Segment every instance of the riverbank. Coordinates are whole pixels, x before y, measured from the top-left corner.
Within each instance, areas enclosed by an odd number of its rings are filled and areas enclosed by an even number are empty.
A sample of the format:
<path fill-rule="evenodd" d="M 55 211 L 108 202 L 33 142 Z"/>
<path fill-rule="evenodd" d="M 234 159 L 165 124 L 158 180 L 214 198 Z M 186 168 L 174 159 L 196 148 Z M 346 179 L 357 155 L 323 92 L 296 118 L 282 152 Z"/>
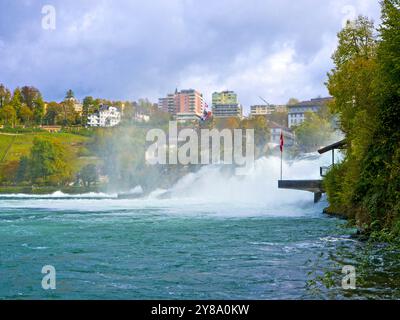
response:
<path fill-rule="evenodd" d="M 52 186 L 39 186 L 41 187 L 35 186 L 0 186 L 0 194 L 50 194 L 59 191 L 66 194 L 70 194 L 75 195 L 93 192 L 103 192 L 105 188 L 100 186 L 86 187 L 78 187 L 70 186 L 66 187 Z"/>

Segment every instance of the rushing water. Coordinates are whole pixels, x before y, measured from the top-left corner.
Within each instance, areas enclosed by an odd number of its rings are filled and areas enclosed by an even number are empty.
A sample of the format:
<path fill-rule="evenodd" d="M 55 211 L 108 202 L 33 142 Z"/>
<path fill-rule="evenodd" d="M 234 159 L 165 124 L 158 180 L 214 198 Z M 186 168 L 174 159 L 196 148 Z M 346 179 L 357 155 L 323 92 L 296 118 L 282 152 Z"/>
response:
<path fill-rule="evenodd" d="M 392 257 L 387 258 L 378 252 L 366 262 L 363 253 L 366 245 L 349 237 L 353 231 L 344 227 L 345 222 L 321 214 L 326 203 L 313 204 L 312 194 L 295 191 L 278 190 L 275 185 L 280 162 L 275 159 L 261 159 L 247 177 L 227 177 L 217 168 L 209 167 L 183 179 L 170 191 L 167 199 L 160 199 L 161 189 L 143 199 L 122 200 L 106 194 L 94 194 L 70 196 L 59 193 L 42 196 L 10 195 L 0 197 L 0 297 L 7 299 L 51 298 L 56 299 L 279 299 L 390 298 L 399 297 L 397 265 Z M 352 291 L 343 290 L 341 286 L 341 268 L 345 265 L 353 265 L 366 275 L 359 289 Z M 294 178 L 315 175 L 317 161 L 304 160 L 291 165 L 285 164 L 284 172 Z M 41 286 L 43 265 L 52 265 L 56 269 L 57 289 L 45 291 Z"/>

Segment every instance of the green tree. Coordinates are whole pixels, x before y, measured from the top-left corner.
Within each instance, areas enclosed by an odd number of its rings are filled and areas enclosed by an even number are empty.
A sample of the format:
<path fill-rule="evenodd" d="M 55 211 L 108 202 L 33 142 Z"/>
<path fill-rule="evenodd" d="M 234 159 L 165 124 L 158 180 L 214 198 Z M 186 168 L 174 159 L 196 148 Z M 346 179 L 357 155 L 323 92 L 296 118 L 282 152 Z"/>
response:
<path fill-rule="evenodd" d="M 44 115 L 44 108 L 45 110 L 44 102 L 41 95 L 37 95 L 39 96 L 34 99 L 34 105 L 33 110 L 34 120 L 36 124 L 42 124 L 42 122 Z"/>
<path fill-rule="evenodd" d="M 330 122 L 322 118 L 316 113 L 308 112 L 306 114 L 305 121 L 299 125 L 294 129 L 298 143 L 303 150 L 307 152 L 316 151 L 320 147 L 327 143 L 331 139 L 333 132 Z"/>
<path fill-rule="evenodd" d="M 54 125 L 61 121 L 60 118 L 62 118 L 62 114 L 63 110 L 61 105 L 56 102 L 49 102 L 47 106 L 46 113 L 44 117 L 44 122 L 48 125 Z"/>
<path fill-rule="evenodd" d="M 18 118 L 20 118 L 19 112 L 23 104 L 22 97 L 21 89 L 18 87 L 14 90 L 10 104 L 13 106 L 17 113 Z"/>
<path fill-rule="evenodd" d="M 80 178 L 82 179 L 84 186 L 89 187 L 90 187 L 92 183 L 96 183 L 98 181 L 99 177 L 96 165 L 92 164 L 86 164 L 88 165 L 84 166 L 80 172 Z"/>
<path fill-rule="evenodd" d="M 74 96 L 74 92 L 70 89 L 69 89 L 66 94 L 65 99 L 68 100 L 72 99 L 76 96 Z"/>
<path fill-rule="evenodd" d="M 21 103 L 24 103 L 32 110 L 33 114 L 34 122 L 37 124 L 41 124 L 44 114 L 44 102 L 41 94 L 39 90 L 36 88 L 32 86 L 25 86 L 21 88 Z"/>
<path fill-rule="evenodd" d="M 352 60 L 356 57 L 360 57 L 365 59 L 369 59 L 375 55 L 376 47 L 376 36 L 374 33 L 374 27 L 373 22 L 366 17 L 360 16 L 354 21 L 348 21 L 347 25 L 338 35 L 339 44 L 337 49 L 332 57 L 336 67 L 340 67 L 347 62 Z"/>
<path fill-rule="evenodd" d="M 24 182 L 29 180 L 30 179 L 29 174 L 29 158 L 26 156 L 22 156 L 19 161 L 19 163 L 17 171 L 15 177 L 15 181 L 18 183 Z"/>
<path fill-rule="evenodd" d="M 16 121 L 16 112 L 14 108 L 10 105 L 7 105 L 0 109 L 0 118 L 5 126 L 14 126 Z"/>
<path fill-rule="evenodd" d="M 67 126 L 72 125 L 77 123 L 79 116 L 79 115 L 75 110 L 74 105 L 74 101 L 70 100 L 66 100 L 61 103 L 62 109 L 62 116 L 61 114 L 62 121 L 62 125 Z"/>
<path fill-rule="evenodd" d="M 59 184 L 64 184 L 70 180 L 72 175 L 72 168 L 65 149 L 61 144 L 47 139 L 39 138 L 34 138 L 29 160 L 30 164 L 30 174 L 31 178 L 34 183 Z"/>
<path fill-rule="evenodd" d="M 96 100 L 91 96 L 88 96 L 83 99 L 82 121 L 82 125 L 86 125 L 87 123 L 87 119 L 89 115 L 98 110 L 99 106 L 99 102 Z"/>
<path fill-rule="evenodd" d="M 24 86 L 20 89 L 21 95 L 21 102 L 26 104 L 32 111 L 33 109 L 35 100 L 41 95 L 39 90 L 36 88 L 32 86 Z"/>
<path fill-rule="evenodd" d="M 400 235 L 400 133 L 399 129 L 400 109 L 400 0 L 383 0 L 382 5 L 382 23 L 379 29 L 381 38 L 377 52 L 377 67 L 375 93 L 377 97 L 376 101 L 377 113 L 373 120 L 376 124 L 373 136 L 365 157 L 361 163 L 360 178 L 356 191 L 356 200 L 361 201 L 369 212 L 372 231 L 386 229 L 393 230 L 395 234 Z"/>
<path fill-rule="evenodd" d="M 330 108 L 339 114 L 342 128 L 346 135 L 348 148 L 343 162 L 332 169 L 324 182 L 327 192 L 331 210 L 343 212 L 353 219 L 368 232 L 390 230 L 396 235 L 400 235 L 400 135 L 398 121 L 400 114 L 400 0 L 382 0 L 382 23 L 379 29 L 379 41 L 377 41 L 372 24 L 368 19 L 359 17 L 355 23 L 349 23 L 346 28 L 339 33 L 339 46 L 333 57 L 336 66 L 329 75 L 328 88 L 335 99 Z"/>
<path fill-rule="evenodd" d="M 376 119 L 377 107 L 375 90 L 376 86 L 375 82 L 377 69 L 376 53 L 377 43 L 372 22 L 364 17 L 359 17 L 356 21 L 349 23 L 342 31 L 338 33 L 339 45 L 332 58 L 335 63 L 334 69 L 329 73 L 327 86 L 330 93 L 335 99 L 329 105 L 331 112 L 339 115 L 341 129 L 345 133 L 348 144 L 344 160 L 341 166 L 343 179 L 337 180 L 339 184 L 331 189 L 327 188 L 328 197 L 334 197 L 341 200 L 337 205 L 336 210 L 355 212 L 352 208 L 357 201 L 356 182 L 360 180 L 360 166 L 373 140 L 373 135 L 376 129 Z M 365 214 L 358 213 L 356 217 L 351 215 L 362 223 L 369 219 Z M 334 193 L 341 193 L 336 197 Z"/>
<path fill-rule="evenodd" d="M 22 104 L 22 105 L 20 108 L 18 113 L 18 117 L 23 124 L 28 126 L 32 124 L 33 118 L 34 116 L 32 111 L 26 104 Z"/>

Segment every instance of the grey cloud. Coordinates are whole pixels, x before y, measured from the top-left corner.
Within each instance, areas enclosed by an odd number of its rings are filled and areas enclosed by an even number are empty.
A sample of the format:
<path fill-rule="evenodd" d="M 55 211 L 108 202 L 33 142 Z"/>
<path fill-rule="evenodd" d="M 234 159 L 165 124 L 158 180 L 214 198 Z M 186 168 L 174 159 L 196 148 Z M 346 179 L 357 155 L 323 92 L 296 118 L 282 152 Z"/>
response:
<path fill-rule="evenodd" d="M 179 0 L 157 1 L 59 1 L 19 1 L 3 0 L 6 9 L 0 13 L 0 81 L 11 87 L 26 84 L 36 85 L 43 93 L 46 99 L 61 99 L 68 88 L 72 88 L 78 96 L 91 95 L 116 99 L 135 99 L 146 96 L 153 99 L 172 90 L 178 85 L 182 87 L 196 85 L 198 89 L 208 94 L 214 89 L 231 86 L 241 94 L 241 100 L 245 105 L 256 102 L 254 97 L 265 92 L 273 102 L 284 102 L 293 94 L 305 99 L 308 95 L 327 94 L 324 85 L 325 75 L 331 66 L 330 57 L 335 35 L 340 30 L 343 13 L 339 10 L 346 5 L 354 5 L 357 10 L 378 20 L 379 8 L 378 2 L 363 0 L 336 1 L 304 0 L 300 1 L 284 0 L 229 0 L 211 1 Z M 41 8 L 45 3 L 55 5 L 57 12 L 57 28 L 54 32 L 40 29 Z M 284 55 L 291 49 L 291 56 L 281 70 L 271 70 L 271 57 L 279 56 L 280 49 Z"/>

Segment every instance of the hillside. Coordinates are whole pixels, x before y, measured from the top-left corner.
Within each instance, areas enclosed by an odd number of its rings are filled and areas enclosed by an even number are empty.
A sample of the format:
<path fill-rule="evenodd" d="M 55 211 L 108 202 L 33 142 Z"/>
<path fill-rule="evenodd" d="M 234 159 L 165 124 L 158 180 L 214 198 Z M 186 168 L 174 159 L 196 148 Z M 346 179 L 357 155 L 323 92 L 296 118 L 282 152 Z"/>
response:
<path fill-rule="evenodd" d="M 86 147 L 86 146 L 90 139 L 89 137 L 68 133 L 58 133 L 38 132 L 18 134 L 6 133 L 0 132 L 0 177 L 1 181 L 6 171 L 6 167 L 18 162 L 21 157 L 29 155 L 35 137 L 46 138 L 63 145 L 73 160 L 73 168 L 77 171 L 87 163 L 96 162 L 96 159 L 91 158 L 89 152 Z"/>

